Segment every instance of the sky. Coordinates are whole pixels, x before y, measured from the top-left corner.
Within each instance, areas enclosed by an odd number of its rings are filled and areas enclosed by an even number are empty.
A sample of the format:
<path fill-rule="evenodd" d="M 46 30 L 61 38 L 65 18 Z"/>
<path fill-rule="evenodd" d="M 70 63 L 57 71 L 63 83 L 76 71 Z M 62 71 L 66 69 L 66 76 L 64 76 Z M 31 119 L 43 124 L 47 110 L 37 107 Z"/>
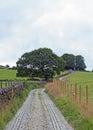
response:
<path fill-rule="evenodd" d="M 15 66 L 17 61 L 25 52 L 29 52 L 36 49 L 46 47 L 52 49 L 54 53 L 55 53 L 59 56 L 61 56 L 66 53 L 77 55 L 81 55 L 84 57 L 86 66 L 87 66 L 87 70 L 92 70 L 93 68 L 93 0 L 0 0 L 0 65 L 4 65 Z"/>

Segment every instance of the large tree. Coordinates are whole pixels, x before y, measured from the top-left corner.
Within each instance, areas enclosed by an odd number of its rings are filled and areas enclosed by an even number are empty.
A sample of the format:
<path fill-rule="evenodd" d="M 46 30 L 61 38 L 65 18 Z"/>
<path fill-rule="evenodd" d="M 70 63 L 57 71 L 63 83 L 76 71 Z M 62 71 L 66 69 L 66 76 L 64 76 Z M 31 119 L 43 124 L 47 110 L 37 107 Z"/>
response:
<path fill-rule="evenodd" d="M 68 53 L 65 54 L 62 56 L 63 58 L 66 62 L 65 70 L 66 68 L 66 70 L 70 69 L 75 70 L 85 70 L 86 66 L 84 61 L 84 57 L 80 55 L 74 56 L 76 55 L 70 54 L 66 54 Z"/>
<path fill-rule="evenodd" d="M 66 69 L 67 70 L 71 69 L 74 70 L 75 66 L 75 56 L 72 54 L 66 54 L 68 53 L 65 54 L 62 56 L 63 58 L 66 62 L 65 70 Z"/>
<path fill-rule="evenodd" d="M 19 60 L 17 62 L 17 69 L 18 71 L 17 76 L 23 76 L 36 77 L 40 77 L 46 79 L 44 80 L 48 80 L 50 78 L 54 78 L 52 77 L 56 74 L 54 73 L 60 73 L 60 71 L 62 71 L 64 69 L 65 63 L 63 59 L 59 57 L 55 54 L 53 53 L 51 49 L 45 48 L 40 48 L 38 49 L 28 53 L 23 54 Z"/>
<path fill-rule="evenodd" d="M 82 55 L 77 55 L 75 59 L 76 63 L 75 69 L 78 70 L 85 70 L 86 66 L 84 61 L 84 57 L 80 56 Z"/>

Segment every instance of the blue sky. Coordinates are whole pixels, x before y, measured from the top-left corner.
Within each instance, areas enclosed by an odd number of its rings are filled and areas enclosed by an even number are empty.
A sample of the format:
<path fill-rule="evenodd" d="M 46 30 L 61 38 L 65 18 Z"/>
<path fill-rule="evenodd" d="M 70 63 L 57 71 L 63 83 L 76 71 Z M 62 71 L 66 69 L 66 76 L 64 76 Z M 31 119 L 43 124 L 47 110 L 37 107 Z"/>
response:
<path fill-rule="evenodd" d="M 39 0 L 0 0 L 0 64 L 5 65 L 7 64 L 11 66 L 16 65 L 16 61 L 20 58 L 23 53 L 28 52 L 41 47 L 47 47 L 52 49 L 56 54 L 60 56 L 64 54 L 65 53 L 71 53 L 75 55 L 81 55 L 84 57 L 86 65 L 87 65 L 87 69 L 92 70 L 93 68 L 93 50 L 92 52 L 93 44 L 93 9 L 92 4 L 93 6 L 93 1 L 91 0 Z"/>

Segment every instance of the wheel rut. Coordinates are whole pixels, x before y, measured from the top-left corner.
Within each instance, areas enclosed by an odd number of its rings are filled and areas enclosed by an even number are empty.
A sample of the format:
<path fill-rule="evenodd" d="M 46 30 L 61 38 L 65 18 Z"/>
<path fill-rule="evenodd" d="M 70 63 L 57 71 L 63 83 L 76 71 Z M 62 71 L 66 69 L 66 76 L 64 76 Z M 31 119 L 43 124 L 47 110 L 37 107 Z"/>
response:
<path fill-rule="evenodd" d="M 9 122 L 4 130 L 73 130 L 73 129 L 67 122 L 64 118 L 63 116 L 55 105 L 51 100 L 48 95 L 43 91 L 46 89 L 34 89 L 36 90 L 32 90 L 29 94 L 28 98 L 27 99 L 19 110 L 16 114 L 12 121 Z"/>

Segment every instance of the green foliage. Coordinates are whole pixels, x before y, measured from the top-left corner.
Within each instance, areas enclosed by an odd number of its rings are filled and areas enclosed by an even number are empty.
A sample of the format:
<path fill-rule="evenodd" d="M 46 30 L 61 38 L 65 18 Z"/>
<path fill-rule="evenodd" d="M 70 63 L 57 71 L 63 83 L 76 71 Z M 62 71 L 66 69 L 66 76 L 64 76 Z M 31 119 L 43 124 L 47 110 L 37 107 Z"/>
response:
<path fill-rule="evenodd" d="M 65 65 L 65 61 L 61 58 L 57 56 L 57 55 L 53 53 L 51 49 L 45 48 L 40 48 L 38 49 L 28 53 L 23 54 L 19 60 L 17 62 L 17 72 L 18 70 L 17 76 L 22 76 L 37 77 L 44 78 L 45 80 L 52 79 L 55 74 L 55 72 L 59 74 L 61 70 L 62 71 L 63 70 Z"/>
<path fill-rule="evenodd" d="M 65 61 L 66 61 L 66 64 L 65 69 L 69 70 L 70 69 L 74 70 L 75 66 L 75 56 L 72 54 L 65 54 L 62 56 Z"/>
<path fill-rule="evenodd" d="M 85 70 L 86 66 L 84 61 L 84 57 L 80 55 L 74 56 L 76 55 L 70 54 L 65 54 L 61 57 L 66 61 L 66 64 L 65 69 L 67 70 L 71 69 L 74 70 Z"/>
<path fill-rule="evenodd" d="M 76 59 L 76 64 L 75 69 L 78 70 L 85 70 L 86 66 L 84 62 L 84 58 L 80 55 L 77 55 L 75 59 Z"/>

